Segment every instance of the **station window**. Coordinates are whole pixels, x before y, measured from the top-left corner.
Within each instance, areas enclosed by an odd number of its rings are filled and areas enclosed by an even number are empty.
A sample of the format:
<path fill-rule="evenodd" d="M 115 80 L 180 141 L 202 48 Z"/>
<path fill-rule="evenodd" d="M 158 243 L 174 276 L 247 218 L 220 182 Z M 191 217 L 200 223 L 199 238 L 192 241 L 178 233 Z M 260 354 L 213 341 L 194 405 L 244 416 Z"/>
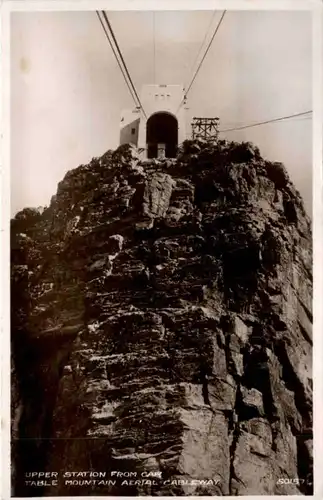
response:
<path fill-rule="evenodd" d="M 134 135 L 135 133 L 135 128 L 132 128 L 131 130 L 131 134 Z"/>

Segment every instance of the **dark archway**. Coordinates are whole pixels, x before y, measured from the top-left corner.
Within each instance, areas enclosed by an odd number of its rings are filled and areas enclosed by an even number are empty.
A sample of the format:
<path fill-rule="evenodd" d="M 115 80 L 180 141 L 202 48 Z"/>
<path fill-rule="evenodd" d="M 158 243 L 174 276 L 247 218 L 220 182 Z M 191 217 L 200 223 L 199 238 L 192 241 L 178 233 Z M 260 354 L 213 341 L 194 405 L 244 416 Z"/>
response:
<path fill-rule="evenodd" d="M 154 114 L 148 119 L 147 124 L 146 142 L 147 144 L 147 154 L 148 158 L 153 158 L 158 156 L 158 145 L 165 145 L 161 146 L 164 151 L 166 157 L 171 158 L 176 157 L 178 142 L 178 121 L 174 116 L 166 112 L 160 112 L 155 114 Z"/>

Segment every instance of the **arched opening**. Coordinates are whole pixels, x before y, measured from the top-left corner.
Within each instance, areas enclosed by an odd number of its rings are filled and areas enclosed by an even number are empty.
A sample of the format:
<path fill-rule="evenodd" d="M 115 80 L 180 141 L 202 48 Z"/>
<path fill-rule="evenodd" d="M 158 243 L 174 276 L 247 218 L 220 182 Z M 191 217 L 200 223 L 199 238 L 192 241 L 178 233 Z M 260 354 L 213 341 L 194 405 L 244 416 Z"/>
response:
<path fill-rule="evenodd" d="M 146 142 L 147 144 L 147 154 L 148 158 L 155 158 L 161 156 L 172 158 L 176 156 L 178 141 L 178 120 L 172 115 L 165 112 L 160 112 L 153 115 L 148 119 L 147 124 Z"/>

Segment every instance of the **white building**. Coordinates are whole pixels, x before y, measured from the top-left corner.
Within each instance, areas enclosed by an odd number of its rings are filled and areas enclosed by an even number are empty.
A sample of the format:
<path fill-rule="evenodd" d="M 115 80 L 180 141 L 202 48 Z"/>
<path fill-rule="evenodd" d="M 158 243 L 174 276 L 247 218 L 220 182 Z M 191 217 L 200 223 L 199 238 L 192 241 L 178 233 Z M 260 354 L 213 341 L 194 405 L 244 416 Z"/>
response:
<path fill-rule="evenodd" d="M 184 97 L 184 88 L 180 85 L 163 85 L 147 85 L 143 86 L 140 98 L 146 117 L 144 116 L 143 111 L 139 108 L 132 110 L 126 110 L 121 116 L 120 144 L 131 143 L 143 150 L 143 156 L 147 158 L 160 157 L 172 157 L 176 156 L 177 146 L 186 139 Z"/>

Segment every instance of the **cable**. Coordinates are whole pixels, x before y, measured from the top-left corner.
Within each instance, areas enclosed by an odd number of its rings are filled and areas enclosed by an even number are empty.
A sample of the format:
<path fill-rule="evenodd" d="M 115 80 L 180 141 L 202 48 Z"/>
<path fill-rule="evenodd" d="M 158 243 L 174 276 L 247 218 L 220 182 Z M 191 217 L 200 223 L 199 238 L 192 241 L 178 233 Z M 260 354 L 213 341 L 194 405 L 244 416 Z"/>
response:
<path fill-rule="evenodd" d="M 119 55 L 123 64 L 125 70 L 133 90 L 140 106 L 146 119 L 147 119 L 147 116 L 144 110 L 132 80 L 128 70 L 124 59 L 122 54 L 115 36 L 111 25 L 109 21 L 105 11 L 101 11 L 104 18 L 108 26 Z"/>
<path fill-rule="evenodd" d="M 177 113 L 184 102 L 193 84 L 202 65 L 210 48 L 215 37 L 219 29 L 224 17 L 226 13 L 226 10 L 224 10 L 220 19 L 216 27 L 212 37 L 207 47 L 203 57 L 199 64 L 195 73 L 187 90 L 186 91 L 177 111 Z"/>
<path fill-rule="evenodd" d="M 119 67 L 121 71 L 128 88 L 131 95 L 133 99 L 136 106 L 138 105 L 138 104 L 130 86 L 127 80 L 126 76 L 118 58 L 112 43 L 111 41 L 104 25 L 98 11 L 96 11 L 96 13 L 98 17 L 105 34 L 107 39 L 108 39 L 110 46 L 117 61 Z"/>
<path fill-rule="evenodd" d="M 216 28 L 203 57 L 198 67 L 186 92 L 186 97 L 193 84 L 202 65 L 210 48 L 215 37 L 221 24 L 226 13 L 226 11 L 225 9 Z"/>
<path fill-rule="evenodd" d="M 153 12 L 153 77 L 154 85 L 156 82 L 156 44 L 155 25 L 155 12 Z"/>
<path fill-rule="evenodd" d="M 198 67 L 186 92 L 186 96 L 187 95 L 191 88 L 203 63 L 209 50 L 216 35 L 221 24 L 226 13 L 226 11 L 225 9 L 216 28 L 203 57 Z"/>
<path fill-rule="evenodd" d="M 304 115 L 304 116 L 297 117 L 297 116 L 290 120 L 281 120 L 281 123 L 289 123 L 291 120 L 293 123 L 298 122 L 303 122 L 307 121 L 312 120 L 312 116 L 308 115 Z M 228 129 L 224 130 L 219 131 L 221 132 L 228 131 Z M 231 129 L 235 131 L 237 129 L 235 128 Z M 230 123 L 229 124 L 230 126 Z"/>
<path fill-rule="evenodd" d="M 308 111 L 299 113 L 292 115 L 285 116 L 278 118 L 252 124 L 239 127 L 221 130 L 219 130 L 219 133 L 234 131 L 258 126 L 269 123 L 276 122 L 292 118 L 305 115 L 312 113 L 312 109 Z"/>
<path fill-rule="evenodd" d="M 200 47 L 191 68 L 192 72 L 197 62 L 202 51 L 202 49 L 204 45 L 209 31 L 214 19 L 217 12 L 216 10 L 215 10 L 205 33 L 205 35 L 203 41 L 200 46 Z"/>

